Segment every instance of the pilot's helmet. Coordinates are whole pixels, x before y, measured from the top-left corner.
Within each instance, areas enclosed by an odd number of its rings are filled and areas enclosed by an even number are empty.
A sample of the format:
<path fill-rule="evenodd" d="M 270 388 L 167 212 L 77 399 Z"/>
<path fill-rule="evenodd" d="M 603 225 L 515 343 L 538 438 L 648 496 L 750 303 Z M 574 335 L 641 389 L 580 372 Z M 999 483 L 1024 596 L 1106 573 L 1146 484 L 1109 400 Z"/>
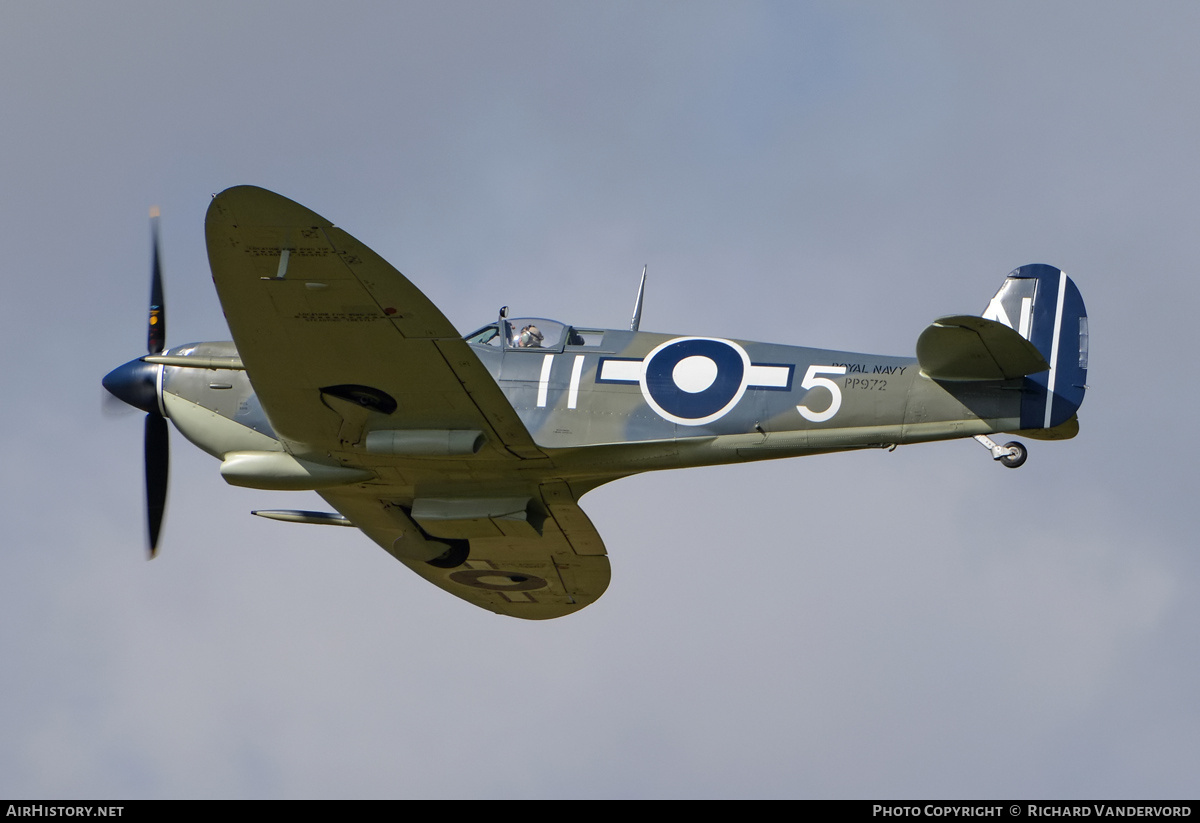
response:
<path fill-rule="evenodd" d="M 544 336 L 536 326 L 531 324 L 524 327 L 521 331 L 518 340 L 518 347 L 533 348 L 541 347 L 544 339 Z"/>

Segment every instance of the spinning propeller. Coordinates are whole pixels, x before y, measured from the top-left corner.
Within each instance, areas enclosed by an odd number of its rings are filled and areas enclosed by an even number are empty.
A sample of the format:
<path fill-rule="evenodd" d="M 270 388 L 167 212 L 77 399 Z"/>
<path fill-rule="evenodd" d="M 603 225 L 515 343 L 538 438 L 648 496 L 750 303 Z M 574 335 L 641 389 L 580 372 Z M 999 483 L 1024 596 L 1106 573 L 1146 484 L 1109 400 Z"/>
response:
<path fill-rule="evenodd" d="M 165 508 L 169 461 L 169 435 L 165 412 L 161 399 L 162 366 L 148 363 L 141 357 L 118 367 L 104 377 L 102 383 L 106 390 L 125 403 L 146 412 L 144 431 L 144 457 L 149 558 L 155 557 Z M 166 318 L 163 294 L 159 246 L 158 208 L 153 208 L 150 213 L 152 240 L 152 271 L 147 343 L 148 355 L 161 354 L 165 347 Z"/>

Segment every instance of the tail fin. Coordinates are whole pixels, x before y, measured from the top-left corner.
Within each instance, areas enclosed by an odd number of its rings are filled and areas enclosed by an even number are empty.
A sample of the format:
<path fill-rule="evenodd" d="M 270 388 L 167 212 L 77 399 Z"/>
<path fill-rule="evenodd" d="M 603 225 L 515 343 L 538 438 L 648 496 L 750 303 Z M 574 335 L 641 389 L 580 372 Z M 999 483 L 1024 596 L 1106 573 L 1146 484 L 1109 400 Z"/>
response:
<path fill-rule="evenodd" d="M 1043 264 L 1021 266 L 1010 274 L 983 313 L 984 318 L 999 322 L 1015 330 L 1036 347 L 1050 366 L 1048 370 L 1026 376 L 1021 409 L 1021 429 L 1053 428 L 1070 420 L 1082 403 L 1085 391 L 1088 360 L 1088 322 L 1081 294 L 1071 279 L 1057 268 Z"/>

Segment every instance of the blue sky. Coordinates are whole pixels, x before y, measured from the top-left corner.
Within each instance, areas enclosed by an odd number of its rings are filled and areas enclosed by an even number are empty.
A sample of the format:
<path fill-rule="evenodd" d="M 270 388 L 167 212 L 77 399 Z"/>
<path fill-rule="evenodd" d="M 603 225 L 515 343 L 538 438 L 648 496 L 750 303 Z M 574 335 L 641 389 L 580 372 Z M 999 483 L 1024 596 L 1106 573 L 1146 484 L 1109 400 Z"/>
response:
<path fill-rule="evenodd" d="M 1200 772 L 1194 478 L 1187 425 L 1200 398 L 1188 364 L 1195 333 L 1199 12 L 1192 4 L 960 3 L 354 3 L 332 15 L 327 3 L 15 4 L 0 31 L 0 179 L 10 316 L 0 327 L 9 393 L 1 406 L 6 460 L 0 594 L 0 794 L 39 797 L 1193 797 Z M 1091 387 L 1076 441 L 1034 444 L 1021 471 L 1001 470 L 971 441 L 633 477 L 590 493 L 582 503 L 605 538 L 615 572 L 607 595 L 584 613 L 542 625 L 494 617 L 423 583 L 360 534 L 253 519 L 250 508 L 320 507 L 315 497 L 234 489 L 221 482 L 215 461 L 173 438 L 171 498 L 160 559 L 143 560 L 139 418 L 101 415 L 99 377 L 142 351 L 148 270 L 147 207 L 161 205 L 171 344 L 228 336 L 207 270 L 202 225 L 210 194 L 243 182 L 268 187 L 306 204 L 369 244 L 425 290 L 464 333 L 493 318 L 498 307 L 590 326 L 627 324 L 642 264 L 650 265 L 643 329 L 909 355 L 923 326 L 942 314 L 980 311 L 1008 271 L 1029 261 L 1060 265 L 1078 282 L 1091 315 Z"/>

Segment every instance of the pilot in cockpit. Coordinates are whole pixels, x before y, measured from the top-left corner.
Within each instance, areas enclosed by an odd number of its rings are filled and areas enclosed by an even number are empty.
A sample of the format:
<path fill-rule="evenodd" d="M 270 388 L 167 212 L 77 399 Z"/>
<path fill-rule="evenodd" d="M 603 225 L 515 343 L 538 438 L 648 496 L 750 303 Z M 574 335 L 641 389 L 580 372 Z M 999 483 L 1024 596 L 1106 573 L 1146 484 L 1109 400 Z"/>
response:
<path fill-rule="evenodd" d="M 535 325 L 529 324 L 522 328 L 515 342 L 515 347 L 526 348 L 538 348 L 542 347 L 544 336 Z"/>

